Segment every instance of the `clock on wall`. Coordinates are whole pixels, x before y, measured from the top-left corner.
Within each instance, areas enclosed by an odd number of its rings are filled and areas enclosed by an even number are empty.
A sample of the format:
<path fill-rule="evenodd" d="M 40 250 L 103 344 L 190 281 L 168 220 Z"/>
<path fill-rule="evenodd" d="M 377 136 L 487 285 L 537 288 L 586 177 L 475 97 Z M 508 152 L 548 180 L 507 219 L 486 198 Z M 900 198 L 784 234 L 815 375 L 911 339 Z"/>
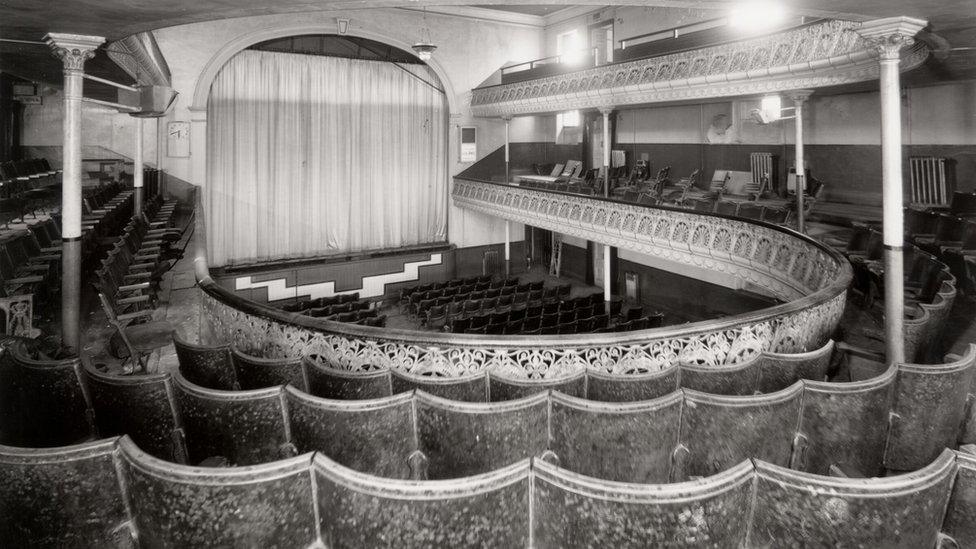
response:
<path fill-rule="evenodd" d="M 188 157 L 190 154 L 190 126 L 189 122 L 183 121 L 170 121 L 167 126 L 167 155 L 170 157 Z"/>

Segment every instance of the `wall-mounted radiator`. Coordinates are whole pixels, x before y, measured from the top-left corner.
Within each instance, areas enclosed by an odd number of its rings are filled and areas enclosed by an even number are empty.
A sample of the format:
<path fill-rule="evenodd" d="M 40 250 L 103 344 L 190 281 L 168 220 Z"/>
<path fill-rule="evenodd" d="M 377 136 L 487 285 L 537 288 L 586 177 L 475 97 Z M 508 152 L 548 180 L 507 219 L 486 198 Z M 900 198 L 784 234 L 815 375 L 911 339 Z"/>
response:
<path fill-rule="evenodd" d="M 910 157 L 909 162 L 910 173 L 911 203 L 918 206 L 929 207 L 947 206 L 949 201 L 949 191 L 947 187 L 944 158 L 928 157 Z"/>
<path fill-rule="evenodd" d="M 755 152 L 750 154 L 750 163 L 752 178 L 751 184 L 747 185 L 746 190 L 747 194 L 757 194 L 770 191 L 773 185 L 774 175 L 774 158 L 772 153 Z M 770 186 L 764 189 L 762 185 L 764 177 L 768 178 L 767 183 Z"/>

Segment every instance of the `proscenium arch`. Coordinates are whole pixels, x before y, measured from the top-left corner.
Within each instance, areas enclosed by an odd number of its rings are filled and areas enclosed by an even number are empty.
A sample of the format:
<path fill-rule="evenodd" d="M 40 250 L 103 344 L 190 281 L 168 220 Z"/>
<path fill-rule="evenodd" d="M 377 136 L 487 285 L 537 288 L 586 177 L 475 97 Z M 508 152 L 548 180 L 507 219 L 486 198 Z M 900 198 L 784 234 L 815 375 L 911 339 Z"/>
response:
<path fill-rule="evenodd" d="M 408 52 L 412 51 L 411 45 L 389 36 L 368 31 L 350 29 L 345 35 L 335 34 L 334 27 L 319 25 L 302 25 L 262 29 L 242 35 L 224 45 L 208 62 L 198 77 L 194 90 L 193 101 L 188 110 L 198 112 L 206 112 L 212 84 L 219 72 L 230 59 L 242 51 L 256 44 L 274 39 L 311 34 L 361 37 L 386 44 Z M 433 58 L 426 63 L 436 74 L 444 91 L 449 116 L 458 112 L 454 88 L 444 69 L 436 59 Z"/>

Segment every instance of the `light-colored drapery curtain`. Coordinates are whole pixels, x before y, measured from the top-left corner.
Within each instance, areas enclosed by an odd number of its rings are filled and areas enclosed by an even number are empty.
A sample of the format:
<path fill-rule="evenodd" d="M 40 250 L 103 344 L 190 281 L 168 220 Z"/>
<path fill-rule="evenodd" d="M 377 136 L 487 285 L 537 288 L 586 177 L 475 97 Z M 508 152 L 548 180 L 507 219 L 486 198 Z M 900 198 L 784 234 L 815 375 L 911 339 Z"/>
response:
<path fill-rule="evenodd" d="M 207 180 L 204 192 L 210 262 L 216 266 L 405 246 L 446 240 L 447 178 L 446 111 L 443 93 L 423 81 L 438 83 L 427 66 L 246 50 L 232 58 L 222 69 L 212 85 L 208 107 Z"/>

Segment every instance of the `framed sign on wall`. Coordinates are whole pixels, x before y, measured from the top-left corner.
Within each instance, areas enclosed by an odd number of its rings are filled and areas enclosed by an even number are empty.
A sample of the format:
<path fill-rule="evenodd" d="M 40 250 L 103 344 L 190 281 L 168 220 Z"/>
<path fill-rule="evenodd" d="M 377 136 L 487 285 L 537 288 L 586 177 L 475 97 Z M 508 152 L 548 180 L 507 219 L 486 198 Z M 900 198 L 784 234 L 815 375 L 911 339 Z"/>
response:
<path fill-rule="evenodd" d="M 167 126 L 167 155 L 170 157 L 188 157 L 190 154 L 190 124 L 186 121 L 170 121 Z"/>
<path fill-rule="evenodd" d="M 477 128 L 470 126 L 462 126 L 460 129 L 460 137 L 461 141 L 460 146 L 460 162 L 474 162 L 477 158 L 477 137 L 476 139 Z"/>

